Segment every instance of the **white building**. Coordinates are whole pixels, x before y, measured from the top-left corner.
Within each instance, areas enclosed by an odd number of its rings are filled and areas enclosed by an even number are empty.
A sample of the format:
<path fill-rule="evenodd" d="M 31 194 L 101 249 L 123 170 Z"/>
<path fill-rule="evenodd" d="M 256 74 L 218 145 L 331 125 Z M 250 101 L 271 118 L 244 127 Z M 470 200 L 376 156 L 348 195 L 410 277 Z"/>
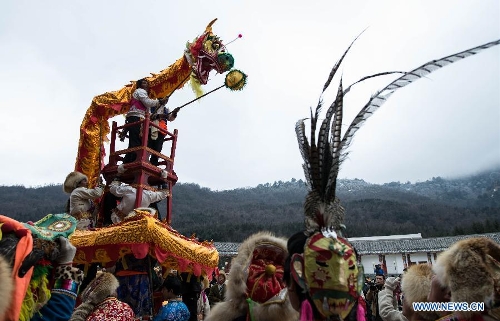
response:
<path fill-rule="evenodd" d="M 358 257 L 364 269 L 365 275 L 373 275 L 375 265 L 381 264 L 387 275 L 397 275 L 402 274 L 404 269 L 413 264 L 429 263 L 434 264 L 438 254 L 459 240 L 475 237 L 487 237 L 500 244 L 500 232 L 493 233 L 445 237 L 427 238 L 422 238 L 420 233 L 415 234 L 350 238 L 349 240 L 357 251 Z M 240 243 L 215 242 L 215 246 L 219 252 L 221 262 L 223 267 L 225 262 L 229 262 L 232 257 L 236 256 Z"/>

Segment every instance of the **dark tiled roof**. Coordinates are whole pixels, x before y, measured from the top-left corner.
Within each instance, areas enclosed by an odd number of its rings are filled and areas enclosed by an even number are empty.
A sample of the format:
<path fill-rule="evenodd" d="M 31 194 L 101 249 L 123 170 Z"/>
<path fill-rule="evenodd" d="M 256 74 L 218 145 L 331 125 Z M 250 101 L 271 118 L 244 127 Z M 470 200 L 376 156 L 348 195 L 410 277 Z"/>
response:
<path fill-rule="evenodd" d="M 214 242 L 214 245 L 219 253 L 220 256 L 236 256 L 238 252 L 238 249 L 241 243 L 229 242 Z"/>
<path fill-rule="evenodd" d="M 427 252 L 439 252 L 444 250 L 456 242 L 460 240 L 475 237 L 488 237 L 494 240 L 495 242 L 500 243 L 500 233 L 488 233 L 484 234 L 468 235 L 417 239 L 393 240 L 382 240 L 378 241 L 374 240 L 364 241 L 353 241 L 351 242 L 359 254 L 363 255 L 374 254 L 408 253 Z"/>
<path fill-rule="evenodd" d="M 488 237 L 500 244 L 500 232 L 498 233 L 493 233 L 469 235 L 431 238 L 394 240 L 360 240 L 351 242 L 360 255 L 379 254 L 406 253 L 431 252 L 439 252 L 445 250 L 454 243 L 460 240 L 475 237 Z M 227 242 L 214 242 L 220 256 L 235 256 L 241 243 Z"/>

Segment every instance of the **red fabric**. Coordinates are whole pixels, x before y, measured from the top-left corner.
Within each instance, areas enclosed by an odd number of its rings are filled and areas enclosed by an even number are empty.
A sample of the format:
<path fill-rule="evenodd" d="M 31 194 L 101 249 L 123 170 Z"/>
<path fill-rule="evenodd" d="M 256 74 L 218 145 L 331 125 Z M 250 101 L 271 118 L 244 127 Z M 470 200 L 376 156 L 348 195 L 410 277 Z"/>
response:
<path fill-rule="evenodd" d="M 308 300 L 303 300 L 305 301 L 302 301 L 300 312 L 300 321 L 313 321 L 314 319 L 314 317 L 311 304 L 310 303 Z"/>
<path fill-rule="evenodd" d="M 131 107 L 132 106 L 136 106 L 135 107 L 140 110 L 144 110 L 145 112 L 146 108 L 141 101 L 138 100 L 134 98 L 132 98 L 130 102 Z"/>
<path fill-rule="evenodd" d="M 33 248 L 33 239 L 30 230 L 26 229 L 23 224 L 9 217 L 0 215 L 0 223 L 6 226 L 1 228 L 5 232 L 8 228 L 16 234 L 20 239 L 16 247 L 14 263 L 12 270 L 12 277 L 15 283 L 15 287 L 12 296 L 12 300 L 9 309 L 5 315 L 6 320 L 18 320 L 20 314 L 22 303 L 30 282 L 34 270 L 32 266 L 25 275 L 21 279 L 18 275 L 18 272 L 26 256 L 30 254 Z"/>
<path fill-rule="evenodd" d="M 133 253 L 135 258 L 140 259 L 141 259 L 145 258 L 149 251 L 149 244 L 147 243 L 144 243 L 140 244 L 132 244 L 131 247 L 132 253 Z"/>
<path fill-rule="evenodd" d="M 148 243 L 134 244 L 128 244 L 125 243 L 121 244 L 112 244 L 95 246 L 81 247 L 77 249 L 77 255 L 83 257 L 86 263 L 100 262 L 95 256 L 96 251 L 103 249 L 111 261 L 107 262 L 103 262 L 107 267 L 111 267 L 121 256 L 130 252 L 121 253 L 125 250 L 131 250 L 135 257 L 140 259 L 142 254 L 147 253 L 142 258 L 146 256 L 152 245 Z M 210 277 L 211 277 L 214 268 L 198 264 L 186 259 L 179 258 L 164 250 L 157 246 L 154 246 L 154 251 L 150 250 L 150 254 L 154 257 L 161 263 L 165 262 L 168 258 L 173 257 L 177 261 L 179 270 L 184 271 L 190 266 L 195 274 L 199 273 L 203 274 L 203 272 Z M 80 250 L 83 254 L 78 253 Z M 78 263 L 84 263 L 79 261 Z"/>
<path fill-rule="evenodd" d="M 86 319 L 86 321 L 129 321 L 134 320 L 135 316 L 133 311 L 129 305 L 120 301 L 115 298 L 108 298 L 96 306 L 96 307 L 92 312 Z"/>
<path fill-rule="evenodd" d="M 361 295 L 358 298 L 357 317 L 357 321 L 366 321 L 366 311 L 367 307 L 366 306 L 366 302 Z"/>
<path fill-rule="evenodd" d="M 284 254 L 275 252 L 272 248 L 266 247 L 261 247 L 254 250 L 251 262 L 247 281 L 248 295 L 254 302 L 264 303 L 279 293 L 285 286 L 283 279 L 283 264 L 285 259 Z M 266 267 L 272 264 L 275 268 L 275 272 L 271 274 L 266 274 Z"/>

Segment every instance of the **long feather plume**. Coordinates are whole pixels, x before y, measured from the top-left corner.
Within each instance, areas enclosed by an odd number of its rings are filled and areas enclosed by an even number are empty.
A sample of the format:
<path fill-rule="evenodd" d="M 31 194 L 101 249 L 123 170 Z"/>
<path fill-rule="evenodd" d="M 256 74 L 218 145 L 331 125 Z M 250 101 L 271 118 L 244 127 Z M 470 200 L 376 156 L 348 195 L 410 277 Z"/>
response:
<path fill-rule="evenodd" d="M 359 80 L 348 86 L 344 91 L 344 96 L 350 91 L 353 86 L 362 82 L 368 79 L 377 77 L 382 76 L 399 73 L 400 74 L 406 74 L 406 72 L 400 71 L 393 71 L 391 72 L 383 72 L 367 76 L 363 77 Z"/>
<path fill-rule="evenodd" d="M 325 83 L 323 88 L 322 93 L 326 92 L 325 91 L 329 86 L 340 65 L 350 49 L 355 42 L 363 33 L 366 29 L 365 29 L 357 36 L 355 38 L 351 43 L 347 49 L 341 57 L 335 64 L 332 69 Z"/>
<path fill-rule="evenodd" d="M 324 173 L 325 167 L 329 168 L 327 163 L 332 163 L 328 161 L 331 156 L 329 152 L 329 146 L 328 142 L 329 132 L 330 127 L 329 126 L 330 121 L 334 113 L 334 103 L 327 110 L 325 118 L 321 124 L 318 136 L 318 143 L 319 161 L 321 181 L 321 190 L 323 190 L 327 182 L 323 175 Z"/>
<path fill-rule="evenodd" d="M 381 105 L 385 103 L 390 96 L 397 90 L 418 80 L 443 67 L 463 59 L 469 57 L 494 46 L 500 44 L 500 39 L 454 54 L 450 55 L 440 59 L 431 61 L 415 69 L 396 79 L 372 97 L 357 115 L 348 128 L 340 146 L 340 152 L 346 150 L 349 146 L 355 133 L 360 127 Z M 348 155 L 344 154 L 341 158 L 341 162 Z"/>
<path fill-rule="evenodd" d="M 329 107 L 316 138 L 316 129 L 323 102 L 321 97 L 330 84 L 347 53 L 358 37 L 358 35 L 333 67 L 324 85 L 314 113 L 311 107 L 310 113 L 311 129 L 310 144 L 306 136 L 304 119 L 299 120 L 295 127 L 301 155 L 304 160 L 303 168 L 310 191 L 307 196 L 304 206 L 305 213 L 306 231 L 312 233 L 321 229 L 330 227 L 339 230 L 343 221 L 344 211 L 335 193 L 337 178 L 342 161 L 347 157 L 347 150 L 355 134 L 360 127 L 395 91 L 424 77 L 432 72 L 445 66 L 478 53 L 499 44 L 500 40 L 493 41 L 440 59 L 429 62 L 409 72 L 396 71 L 379 73 L 364 77 L 349 86 L 344 91 L 341 78 L 335 100 Z M 349 126 L 342 139 L 341 133 L 343 113 L 343 99 L 353 86 L 371 78 L 388 75 L 402 72 L 404 74 L 390 83 L 371 97 Z"/>

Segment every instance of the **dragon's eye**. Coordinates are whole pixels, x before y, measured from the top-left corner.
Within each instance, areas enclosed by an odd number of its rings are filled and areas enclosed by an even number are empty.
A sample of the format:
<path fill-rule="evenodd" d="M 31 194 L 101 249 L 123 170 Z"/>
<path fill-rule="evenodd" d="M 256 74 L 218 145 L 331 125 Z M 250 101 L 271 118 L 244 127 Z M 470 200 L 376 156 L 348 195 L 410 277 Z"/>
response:
<path fill-rule="evenodd" d="M 215 50 L 219 50 L 220 46 L 220 43 L 216 42 L 215 41 L 212 45 L 212 48 Z"/>

